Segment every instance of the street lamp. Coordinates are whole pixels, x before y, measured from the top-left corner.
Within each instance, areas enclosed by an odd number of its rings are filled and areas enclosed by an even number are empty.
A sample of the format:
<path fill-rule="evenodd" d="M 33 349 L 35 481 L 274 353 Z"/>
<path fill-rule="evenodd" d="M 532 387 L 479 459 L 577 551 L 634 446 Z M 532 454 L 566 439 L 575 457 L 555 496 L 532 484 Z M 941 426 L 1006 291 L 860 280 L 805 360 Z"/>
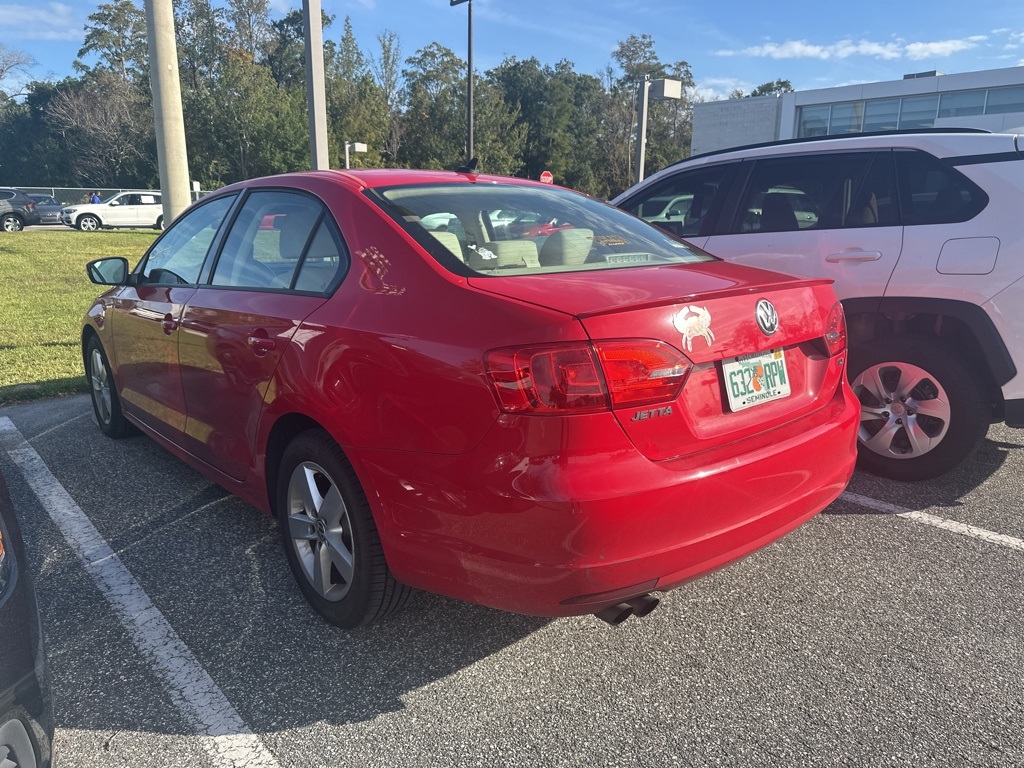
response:
<path fill-rule="evenodd" d="M 680 81 L 662 78 L 652 81 L 649 75 L 645 75 L 643 80 L 638 83 L 638 119 L 635 154 L 635 172 L 634 185 L 644 179 L 644 172 L 647 130 L 648 99 L 661 100 L 677 100 L 682 98 L 682 86 Z"/>
<path fill-rule="evenodd" d="M 367 152 L 367 144 L 356 142 L 350 142 L 346 140 L 344 143 L 345 149 L 345 168 L 350 169 L 350 151 L 356 153 L 363 153 Z"/>
<path fill-rule="evenodd" d="M 450 0 L 451 7 L 468 2 L 468 39 L 467 96 L 467 153 L 466 157 L 467 165 L 471 161 L 474 155 L 473 141 L 474 127 L 473 123 L 474 107 L 473 75 L 472 12 L 472 0 Z"/>

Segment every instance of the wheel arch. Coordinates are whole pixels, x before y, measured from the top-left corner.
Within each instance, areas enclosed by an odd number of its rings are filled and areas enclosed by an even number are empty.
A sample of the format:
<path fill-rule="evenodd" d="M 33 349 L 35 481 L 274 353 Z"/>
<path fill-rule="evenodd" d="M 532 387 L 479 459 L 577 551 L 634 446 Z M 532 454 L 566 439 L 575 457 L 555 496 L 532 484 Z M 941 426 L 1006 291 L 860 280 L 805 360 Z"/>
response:
<path fill-rule="evenodd" d="M 856 346 L 886 335 L 918 334 L 932 337 L 953 348 L 978 374 L 995 409 L 994 417 L 1001 417 L 1003 402 L 1001 386 L 1016 376 L 1017 370 L 1009 351 L 990 317 L 982 308 L 974 304 L 948 299 L 916 297 L 869 297 L 843 300 L 848 322 L 850 346 Z"/>
<path fill-rule="evenodd" d="M 287 447 L 296 436 L 308 430 L 318 429 L 331 434 L 324 426 L 308 415 L 296 412 L 289 412 L 278 417 L 270 429 L 264 449 L 263 464 L 268 506 L 269 513 L 274 514 L 278 488 L 278 468 Z M 347 454 L 342 447 L 342 452 Z"/>

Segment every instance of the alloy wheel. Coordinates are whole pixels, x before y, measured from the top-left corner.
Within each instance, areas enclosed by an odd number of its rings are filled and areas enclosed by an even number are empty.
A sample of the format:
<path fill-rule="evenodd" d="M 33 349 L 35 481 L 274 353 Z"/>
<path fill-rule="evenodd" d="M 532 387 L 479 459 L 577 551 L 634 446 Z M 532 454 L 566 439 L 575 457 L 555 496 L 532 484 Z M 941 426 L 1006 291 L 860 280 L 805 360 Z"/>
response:
<path fill-rule="evenodd" d="M 109 424 L 111 419 L 112 405 L 110 383 L 107 373 L 107 369 L 103 359 L 102 354 L 98 348 L 93 348 L 90 359 L 90 381 L 93 399 L 96 405 L 97 414 L 103 424 Z"/>
<path fill-rule="evenodd" d="M 350 590 L 354 574 L 354 551 L 352 529 L 348 511 L 337 484 L 322 467 L 312 461 L 305 461 L 296 466 L 289 480 L 287 518 L 288 534 L 304 575 L 317 594 L 329 601 L 335 602 L 343 599 Z"/>

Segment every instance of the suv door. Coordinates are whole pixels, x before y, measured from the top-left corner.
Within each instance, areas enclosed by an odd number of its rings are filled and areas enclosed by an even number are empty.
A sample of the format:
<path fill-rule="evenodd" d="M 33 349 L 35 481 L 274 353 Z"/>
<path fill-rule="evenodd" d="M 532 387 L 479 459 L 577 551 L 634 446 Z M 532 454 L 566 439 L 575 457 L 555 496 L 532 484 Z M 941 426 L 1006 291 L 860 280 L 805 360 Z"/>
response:
<path fill-rule="evenodd" d="M 137 216 L 136 207 L 139 195 L 131 193 L 124 193 L 113 198 L 104 205 L 106 209 L 103 213 L 104 225 L 115 227 L 131 227 L 137 225 Z"/>
<path fill-rule="evenodd" d="M 901 253 L 903 232 L 898 220 L 891 150 L 876 152 L 833 152 L 770 157 L 744 161 L 738 184 L 741 190 L 723 212 L 712 234 L 702 247 L 726 260 L 802 276 L 833 278 L 839 298 L 882 297 Z"/>

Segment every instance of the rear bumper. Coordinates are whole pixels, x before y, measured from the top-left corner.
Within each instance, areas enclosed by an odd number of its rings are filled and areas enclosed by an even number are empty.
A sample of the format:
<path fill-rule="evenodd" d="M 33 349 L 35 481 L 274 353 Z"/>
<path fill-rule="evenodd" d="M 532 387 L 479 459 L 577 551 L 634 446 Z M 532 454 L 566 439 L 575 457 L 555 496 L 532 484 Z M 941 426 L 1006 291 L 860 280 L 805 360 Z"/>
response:
<path fill-rule="evenodd" d="M 554 616 L 590 613 L 638 593 L 669 589 L 758 549 L 812 517 L 840 494 L 853 472 L 859 405 L 845 383 L 830 404 L 794 423 L 683 459 L 652 462 L 637 452 L 609 413 L 561 420 L 503 416 L 483 442 L 468 454 L 446 457 L 388 451 L 355 451 L 359 470 L 368 489 L 388 562 L 397 579 L 408 585 L 505 610 L 532 615 Z"/>

